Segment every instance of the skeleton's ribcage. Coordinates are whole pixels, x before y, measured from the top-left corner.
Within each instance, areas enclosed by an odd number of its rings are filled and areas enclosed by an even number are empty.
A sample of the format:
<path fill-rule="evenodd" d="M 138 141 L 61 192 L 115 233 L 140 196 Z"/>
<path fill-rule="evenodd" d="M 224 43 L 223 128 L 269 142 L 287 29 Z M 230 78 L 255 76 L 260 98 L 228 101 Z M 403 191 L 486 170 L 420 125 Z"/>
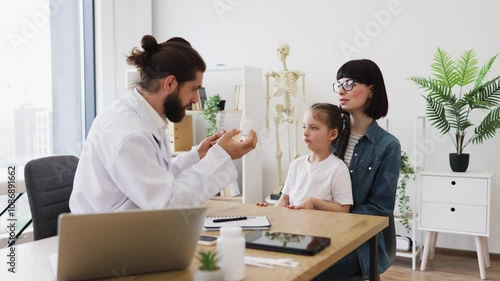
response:
<path fill-rule="evenodd" d="M 274 97 L 278 97 L 282 95 L 289 96 L 293 96 L 293 97 L 297 96 L 297 87 L 296 82 L 297 76 L 292 72 L 284 72 L 286 73 L 282 73 L 279 77 L 275 77 L 273 81 L 273 95 Z"/>

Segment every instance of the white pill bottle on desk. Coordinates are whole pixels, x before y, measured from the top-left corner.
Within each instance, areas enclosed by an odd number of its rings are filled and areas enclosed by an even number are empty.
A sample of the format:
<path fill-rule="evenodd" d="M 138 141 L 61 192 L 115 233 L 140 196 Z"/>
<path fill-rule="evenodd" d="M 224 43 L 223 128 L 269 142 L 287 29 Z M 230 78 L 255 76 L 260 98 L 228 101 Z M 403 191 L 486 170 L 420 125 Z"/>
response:
<path fill-rule="evenodd" d="M 234 281 L 243 280 L 245 276 L 245 266 L 244 262 L 245 248 L 245 240 L 243 236 L 241 227 L 237 226 L 223 226 L 220 230 L 220 235 L 217 241 L 217 251 L 219 259 L 219 265 L 224 273 L 224 281 Z"/>

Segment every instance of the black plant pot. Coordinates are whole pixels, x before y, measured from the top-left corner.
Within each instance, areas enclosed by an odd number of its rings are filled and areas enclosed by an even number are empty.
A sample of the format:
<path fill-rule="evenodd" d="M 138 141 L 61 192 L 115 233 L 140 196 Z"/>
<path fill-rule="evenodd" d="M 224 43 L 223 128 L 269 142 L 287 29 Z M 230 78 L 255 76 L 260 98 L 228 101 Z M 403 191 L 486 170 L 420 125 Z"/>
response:
<path fill-rule="evenodd" d="M 449 156 L 450 166 L 453 172 L 464 172 L 467 170 L 469 163 L 469 154 L 463 154 L 465 153 L 460 154 L 454 153 L 450 153 Z"/>
<path fill-rule="evenodd" d="M 222 111 L 226 108 L 225 107 L 226 100 L 220 100 L 218 106 L 219 110 Z"/>

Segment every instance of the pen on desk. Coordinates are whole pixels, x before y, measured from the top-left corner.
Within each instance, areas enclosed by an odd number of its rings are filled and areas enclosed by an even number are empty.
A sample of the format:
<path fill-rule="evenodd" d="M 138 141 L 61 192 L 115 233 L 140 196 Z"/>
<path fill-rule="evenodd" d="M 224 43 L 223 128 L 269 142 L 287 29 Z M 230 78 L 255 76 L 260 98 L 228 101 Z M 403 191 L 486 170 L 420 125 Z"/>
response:
<path fill-rule="evenodd" d="M 248 218 L 245 216 L 241 217 L 229 218 L 221 219 L 217 219 L 213 220 L 214 223 L 218 223 L 234 221 L 245 220 Z"/>

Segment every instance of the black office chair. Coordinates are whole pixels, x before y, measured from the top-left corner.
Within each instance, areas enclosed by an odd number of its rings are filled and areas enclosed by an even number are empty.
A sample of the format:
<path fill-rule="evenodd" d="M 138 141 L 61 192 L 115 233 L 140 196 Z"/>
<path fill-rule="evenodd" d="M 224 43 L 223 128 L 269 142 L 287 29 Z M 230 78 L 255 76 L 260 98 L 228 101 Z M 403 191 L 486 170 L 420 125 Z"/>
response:
<path fill-rule="evenodd" d="M 32 160 L 27 163 L 24 170 L 25 178 L 25 184 L 32 216 L 34 232 L 34 240 L 42 239 L 57 235 L 58 216 L 62 213 L 70 213 L 69 200 L 72 190 L 74 177 L 79 159 L 74 156 L 52 156 L 43 158 Z"/>

